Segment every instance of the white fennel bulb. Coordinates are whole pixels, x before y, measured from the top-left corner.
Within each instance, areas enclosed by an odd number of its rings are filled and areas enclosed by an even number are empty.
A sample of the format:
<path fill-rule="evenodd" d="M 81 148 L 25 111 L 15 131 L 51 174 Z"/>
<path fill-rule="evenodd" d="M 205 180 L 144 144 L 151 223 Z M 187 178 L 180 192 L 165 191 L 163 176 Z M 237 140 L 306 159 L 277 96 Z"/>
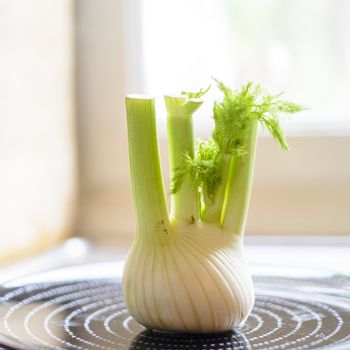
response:
<path fill-rule="evenodd" d="M 232 329 L 245 321 L 252 309 L 254 302 L 254 291 L 251 277 L 244 259 L 241 240 L 231 240 L 227 234 L 213 225 L 202 223 L 178 228 L 164 237 L 162 241 L 146 242 L 141 239 L 136 239 L 127 258 L 124 272 L 123 281 L 125 300 L 131 315 L 140 323 L 148 328 L 160 330 L 190 332 L 220 332 Z"/>

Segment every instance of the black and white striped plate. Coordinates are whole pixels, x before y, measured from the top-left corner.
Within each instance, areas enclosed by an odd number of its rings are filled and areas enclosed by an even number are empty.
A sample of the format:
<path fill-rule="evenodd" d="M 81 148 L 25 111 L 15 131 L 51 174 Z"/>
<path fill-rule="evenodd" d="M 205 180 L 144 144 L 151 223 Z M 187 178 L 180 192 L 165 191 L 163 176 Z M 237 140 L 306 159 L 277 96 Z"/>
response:
<path fill-rule="evenodd" d="M 86 349 L 107 350 L 183 350 L 246 349 L 267 350 L 350 349 L 350 281 L 347 277 L 337 276 L 326 276 L 314 278 L 270 276 L 260 274 L 254 278 L 257 293 L 255 306 L 246 324 L 234 332 L 212 335 L 189 335 L 147 331 L 128 314 L 124 303 L 120 283 L 120 264 L 115 262 L 82 265 L 77 267 L 54 270 L 32 276 L 6 284 L 0 288 L 0 344 L 15 349 L 62 349 L 82 350 Z"/>

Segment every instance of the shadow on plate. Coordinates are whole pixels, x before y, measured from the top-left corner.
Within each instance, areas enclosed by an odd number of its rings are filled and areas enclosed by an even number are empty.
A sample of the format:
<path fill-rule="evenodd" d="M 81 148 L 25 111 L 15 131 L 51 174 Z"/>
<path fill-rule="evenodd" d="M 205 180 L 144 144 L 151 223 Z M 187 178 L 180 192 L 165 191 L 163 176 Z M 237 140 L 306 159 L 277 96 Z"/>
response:
<path fill-rule="evenodd" d="M 217 350 L 249 350 L 252 348 L 246 338 L 242 335 L 233 331 L 215 334 L 195 334 L 173 333 L 145 330 L 134 338 L 130 346 L 129 350 L 169 350 L 167 349 L 176 350 L 200 350 L 204 349 Z"/>

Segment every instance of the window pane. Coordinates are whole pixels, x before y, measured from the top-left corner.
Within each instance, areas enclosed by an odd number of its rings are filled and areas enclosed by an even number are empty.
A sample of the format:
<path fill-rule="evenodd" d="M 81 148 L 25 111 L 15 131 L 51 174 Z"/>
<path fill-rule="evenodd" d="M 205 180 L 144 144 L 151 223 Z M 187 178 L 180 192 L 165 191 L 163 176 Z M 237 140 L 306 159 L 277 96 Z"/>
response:
<path fill-rule="evenodd" d="M 349 134 L 350 130 L 350 102 L 348 98 L 350 89 L 350 22 L 348 18 L 350 11 L 350 2 L 346 0 L 264 0 L 143 0 L 142 14 L 144 91 L 158 95 L 167 91 L 171 92 L 208 86 L 211 75 L 233 86 L 237 86 L 249 80 L 260 82 L 270 90 L 277 92 L 286 91 L 287 97 L 312 107 L 306 118 L 298 118 L 294 121 L 287 121 L 289 133 L 296 128 L 310 132 L 320 129 L 324 132 Z"/>

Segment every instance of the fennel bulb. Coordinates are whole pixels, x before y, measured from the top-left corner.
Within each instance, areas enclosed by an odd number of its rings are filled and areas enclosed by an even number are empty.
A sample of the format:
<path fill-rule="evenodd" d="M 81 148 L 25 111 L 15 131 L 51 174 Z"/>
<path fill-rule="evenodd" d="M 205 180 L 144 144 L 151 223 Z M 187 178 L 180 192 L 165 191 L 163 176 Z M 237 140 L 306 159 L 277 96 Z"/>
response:
<path fill-rule="evenodd" d="M 129 95 L 126 99 L 130 165 L 136 224 L 136 235 L 126 261 L 123 276 L 123 287 L 126 304 L 131 315 L 140 323 L 150 329 L 187 332 L 221 332 L 230 330 L 246 320 L 254 305 L 254 291 L 251 276 L 244 259 L 242 242 L 252 184 L 258 123 L 266 127 L 284 150 L 288 147 L 278 121 L 280 112 L 291 113 L 302 110 L 301 106 L 280 100 L 278 96 L 272 96 L 263 92 L 259 86 L 249 83 L 235 93 L 218 81 L 218 86 L 224 95 L 223 100 L 215 103 L 213 111 L 215 126 L 212 139 L 199 143 L 196 152 L 194 145 L 192 115 L 203 102 L 201 98 L 206 91 L 195 93 L 184 92 L 177 96 L 164 96 L 168 117 L 168 139 L 172 180 L 171 189 L 171 215 L 167 210 L 159 155 L 155 116 L 154 99 L 143 95 Z"/>

